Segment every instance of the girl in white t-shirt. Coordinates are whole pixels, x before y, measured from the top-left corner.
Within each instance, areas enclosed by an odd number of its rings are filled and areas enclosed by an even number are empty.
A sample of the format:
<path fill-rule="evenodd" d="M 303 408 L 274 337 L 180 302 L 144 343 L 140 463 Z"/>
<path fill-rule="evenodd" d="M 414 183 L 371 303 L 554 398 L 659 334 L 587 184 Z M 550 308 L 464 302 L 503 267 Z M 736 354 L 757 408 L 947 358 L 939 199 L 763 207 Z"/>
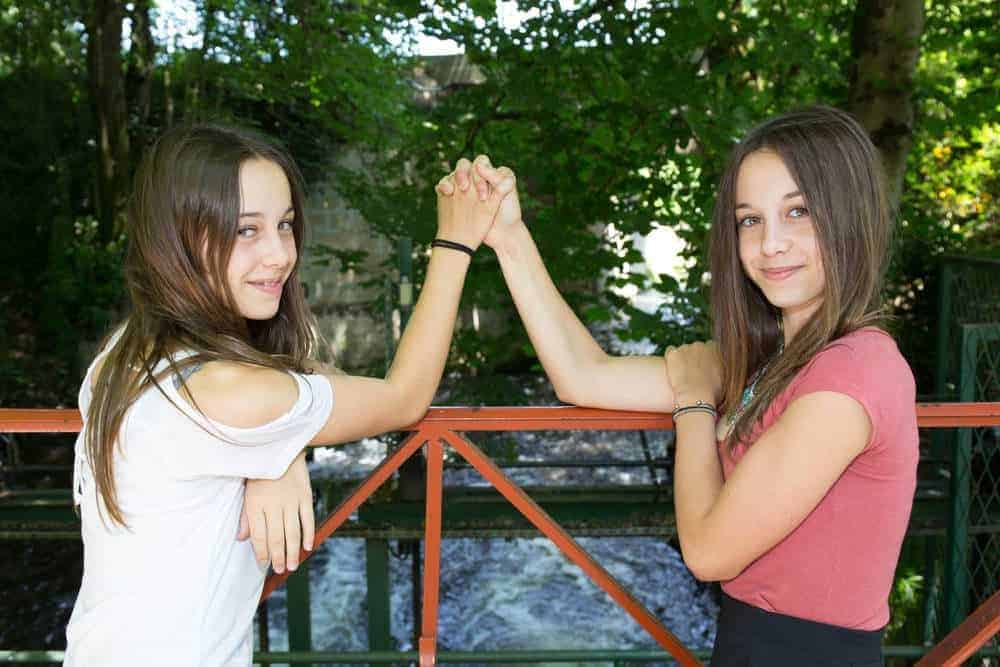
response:
<path fill-rule="evenodd" d="M 296 273 L 304 228 L 302 188 L 298 171 L 288 154 L 263 137 L 235 128 L 200 125 L 169 130 L 148 153 L 138 173 L 128 213 L 129 248 L 124 266 L 132 310 L 90 366 L 78 397 L 85 424 L 77 441 L 74 497 L 81 511 L 84 558 L 83 582 L 67 630 L 66 665 L 250 665 L 251 625 L 266 570 L 249 544 L 232 539 L 244 505 L 245 479 L 292 478 L 288 488 L 299 489 L 307 478 L 301 456 L 304 446 L 341 443 L 408 426 L 424 415 L 438 385 L 446 359 L 464 278 L 474 249 L 483 241 L 504 195 L 513 189 L 513 178 L 481 197 L 471 188 L 458 196 L 438 198 L 438 232 L 423 288 L 388 375 L 380 379 L 327 372 L 312 361 L 317 339 Z M 281 500 L 283 489 L 263 489 L 250 519 L 254 533 L 287 542 L 290 568 L 298 551 L 300 505 L 311 520 L 309 502 Z M 277 570 L 285 544 L 270 548 Z"/>

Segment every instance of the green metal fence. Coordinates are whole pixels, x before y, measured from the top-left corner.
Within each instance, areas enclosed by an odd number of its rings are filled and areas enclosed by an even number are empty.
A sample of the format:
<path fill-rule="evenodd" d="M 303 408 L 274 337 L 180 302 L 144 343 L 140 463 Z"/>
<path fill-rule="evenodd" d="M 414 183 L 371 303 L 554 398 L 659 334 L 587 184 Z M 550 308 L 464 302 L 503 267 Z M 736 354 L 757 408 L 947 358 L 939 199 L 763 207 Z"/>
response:
<path fill-rule="evenodd" d="M 960 344 L 963 325 L 1000 323 L 1000 260 L 963 257 L 946 257 L 942 262 L 938 295 L 938 318 L 935 390 L 935 400 L 958 400 L 961 381 L 959 377 L 962 367 L 963 353 Z"/>
<path fill-rule="evenodd" d="M 945 580 L 943 590 L 943 613 L 939 630 L 946 632 L 958 625 L 972 609 L 983 602 L 1000 587 L 1000 428 L 957 429 L 952 452 L 951 497 L 948 536 L 949 549 L 945 561 Z M 961 360 L 959 378 L 960 400 L 965 401 L 1000 401 L 1000 323 L 990 324 L 966 324 L 961 327 Z"/>
<path fill-rule="evenodd" d="M 927 539 L 926 546 L 924 642 L 939 639 L 962 620 L 970 610 L 997 590 L 1000 580 L 1000 451 L 997 428 L 941 430 L 934 433 L 928 458 L 930 465 L 940 464 L 939 474 L 948 478 L 949 513 L 947 539 Z M 1000 261 L 982 258 L 946 257 L 942 263 L 939 290 L 935 400 L 997 401 L 1000 393 Z"/>

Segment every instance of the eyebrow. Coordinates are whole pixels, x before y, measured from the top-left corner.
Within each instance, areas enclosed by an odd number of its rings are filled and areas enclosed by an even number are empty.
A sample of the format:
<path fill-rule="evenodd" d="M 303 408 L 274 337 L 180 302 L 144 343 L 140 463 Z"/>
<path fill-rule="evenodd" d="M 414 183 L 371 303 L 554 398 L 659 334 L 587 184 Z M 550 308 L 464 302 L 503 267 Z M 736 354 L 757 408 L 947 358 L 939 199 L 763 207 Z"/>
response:
<path fill-rule="evenodd" d="M 803 196 L 802 192 L 798 190 L 785 194 L 782 198 L 784 200 L 792 199 L 796 197 Z M 747 208 L 755 208 L 749 204 L 745 203 L 737 203 L 734 209 Z"/>
<path fill-rule="evenodd" d="M 239 218 L 250 217 L 264 217 L 264 214 L 259 212 L 244 212 L 239 214 Z M 286 210 L 282 215 L 282 216 L 286 215 L 291 212 L 294 212 L 294 207 L 290 205 Z"/>

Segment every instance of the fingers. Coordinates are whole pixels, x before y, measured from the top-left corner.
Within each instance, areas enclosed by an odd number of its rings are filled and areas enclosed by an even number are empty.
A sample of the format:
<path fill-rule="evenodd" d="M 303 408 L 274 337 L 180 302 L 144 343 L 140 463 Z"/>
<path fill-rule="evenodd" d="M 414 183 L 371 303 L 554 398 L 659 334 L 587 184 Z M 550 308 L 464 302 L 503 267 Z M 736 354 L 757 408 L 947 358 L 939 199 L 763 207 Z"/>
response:
<path fill-rule="evenodd" d="M 245 504 L 241 510 L 239 522 L 238 531 L 236 538 L 237 541 L 245 541 L 250 535 L 250 527 Z"/>
<path fill-rule="evenodd" d="M 283 573 L 285 568 L 285 545 L 282 513 L 279 508 L 278 512 L 265 513 L 266 526 L 267 530 L 267 549 L 271 558 L 272 569 L 279 574 Z"/>
<path fill-rule="evenodd" d="M 300 504 L 298 516 L 301 522 L 302 534 L 302 544 L 304 549 L 308 551 L 312 551 L 314 545 L 315 531 L 315 522 L 314 511 L 311 496 Z"/>
<path fill-rule="evenodd" d="M 495 169 L 488 165 L 476 164 L 477 173 L 493 187 L 495 196 L 501 199 L 511 193 L 516 188 L 516 177 L 513 171 L 506 166 L 502 166 Z"/>
<path fill-rule="evenodd" d="M 251 524 L 250 538 L 255 556 L 260 563 L 264 563 L 268 562 L 267 534 L 267 526 L 265 517 L 263 512 L 256 512 L 251 514 L 249 523 Z"/>
<path fill-rule="evenodd" d="M 445 176 L 436 184 L 435 189 L 441 196 L 451 196 L 455 191 L 455 186 L 452 173 Z"/>
<path fill-rule="evenodd" d="M 499 183 L 493 187 L 494 194 L 497 199 L 502 200 L 515 191 L 516 183 L 516 178 L 512 170 L 506 167 L 501 167 L 496 171 L 500 177 Z"/>
<path fill-rule="evenodd" d="M 474 184 L 480 201 L 486 201 L 490 195 L 490 183 L 478 175 L 478 170 L 481 166 L 491 168 L 492 166 L 487 155 L 480 154 L 475 159 L 473 163 L 474 169 L 470 169 L 471 176 Z"/>
<path fill-rule="evenodd" d="M 459 189 L 463 192 L 467 190 L 472 181 L 470 173 L 472 165 L 469 160 L 463 157 L 458 160 L 453 173 L 455 182 Z"/>
<path fill-rule="evenodd" d="M 290 571 L 294 571 L 298 568 L 301 540 L 301 536 L 299 520 L 299 512 L 295 511 L 289 511 L 284 513 L 284 540 L 286 552 L 286 560 L 287 566 Z"/>

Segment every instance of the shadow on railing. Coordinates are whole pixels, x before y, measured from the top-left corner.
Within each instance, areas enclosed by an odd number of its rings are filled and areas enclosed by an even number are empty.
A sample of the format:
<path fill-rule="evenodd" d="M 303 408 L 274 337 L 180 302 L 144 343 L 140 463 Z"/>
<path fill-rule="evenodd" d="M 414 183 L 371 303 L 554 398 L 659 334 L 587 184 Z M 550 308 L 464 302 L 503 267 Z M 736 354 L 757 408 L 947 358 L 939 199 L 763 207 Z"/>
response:
<path fill-rule="evenodd" d="M 641 625 L 682 667 L 693 667 L 701 664 L 695 655 L 630 594 L 564 530 L 477 447 L 458 432 L 477 431 L 598 430 L 670 430 L 673 426 L 671 418 L 663 414 L 599 410 L 569 407 L 544 407 L 536 408 L 432 408 L 422 420 L 408 429 L 414 432 L 373 471 L 348 498 L 341 503 L 317 530 L 316 545 L 331 536 L 404 462 L 426 444 L 427 480 L 422 614 L 418 653 L 420 666 L 436 665 L 442 506 L 443 448 L 446 444 L 467 461 L 517 509 Z M 920 666 L 955 665 L 982 646 L 1000 627 L 1000 593 L 994 595 L 922 659 Z M 1000 403 L 918 404 L 918 426 L 926 428 L 1000 426 Z M 74 410 L 20 410 L 0 409 L 0 432 L 76 432 L 81 426 L 79 413 Z M 266 599 L 287 577 L 288 573 L 267 578 L 261 598 Z M 307 559 L 311 552 L 302 551 L 301 560 Z"/>

